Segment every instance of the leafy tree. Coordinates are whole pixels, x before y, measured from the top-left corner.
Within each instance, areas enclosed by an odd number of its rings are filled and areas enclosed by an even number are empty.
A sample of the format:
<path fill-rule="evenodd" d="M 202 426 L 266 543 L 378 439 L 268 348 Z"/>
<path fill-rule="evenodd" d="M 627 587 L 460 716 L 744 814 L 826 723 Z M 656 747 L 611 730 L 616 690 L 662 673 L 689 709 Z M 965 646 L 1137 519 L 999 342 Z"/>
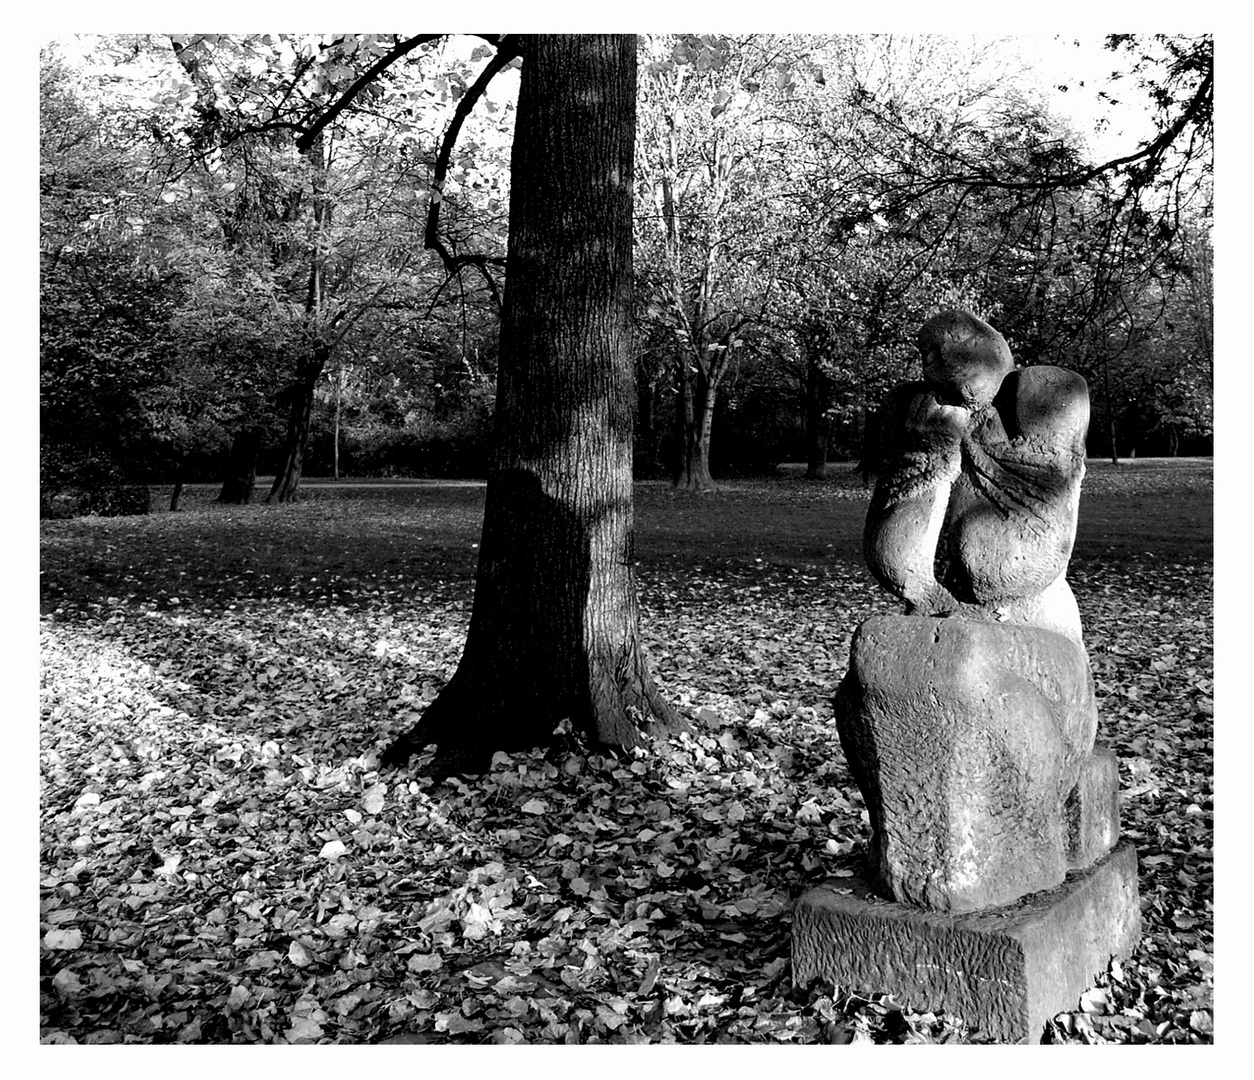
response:
<path fill-rule="evenodd" d="M 670 354 L 676 392 L 676 489 L 700 492 L 715 486 L 709 467 L 709 449 L 719 390 L 754 325 L 761 322 L 771 301 L 777 258 L 770 206 L 789 175 L 782 131 L 772 114 L 781 97 L 789 94 L 795 58 L 782 38 L 679 35 L 646 38 L 641 97 L 642 136 L 637 157 L 640 177 L 640 281 L 648 296 L 645 306 L 646 332 Z"/>
<path fill-rule="evenodd" d="M 251 224 L 253 240 L 268 243 L 274 277 L 299 321 L 286 381 L 276 400 L 285 418 L 281 460 L 268 499 L 286 502 L 298 493 L 319 381 L 345 368 L 344 351 L 360 360 L 373 352 L 366 344 L 388 317 L 413 318 L 424 306 L 429 317 L 452 272 L 473 264 L 482 269 L 494 259 L 490 252 L 467 256 L 457 249 L 468 238 L 487 244 L 498 243 L 500 184 L 484 154 L 472 163 L 466 145 L 457 161 L 432 156 L 422 130 L 430 118 L 420 115 L 423 98 L 459 96 L 444 74 L 437 90 L 421 81 L 424 60 L 435 51 L 438 35 L 403 39 L 371 35 L 331 37 L 199 35 L 173 41 L 174 51 L 196 90 L 198 122 L 191 139 L 206 172 L 214 172 L 233 160 L 244 171 L 223 237 L 236 246 L 242 238 L 238 223 Z M 423 239 L 438 254 L 447 274 L 434 278 L 413 237 L 413 219 L 419 216 L 418 198 L 437 208 L 460 182 L 476 190 L 485 213 L 476 213 L 469 200 L 460 198 L 438 231 L 433 210 Z M 461 79 L 462 102 L 480 93 Z M 484 283 L 495 297 L 497 283 L 485 272 Z M 466 286 L 458 280 L 464 306 Z"/>
<path fill-rule="evenodd" d="M 1095 165 L 1087 164 L 1081 140 L 1020 91 L 1012 73 L 981 61 L 979 50 L 962 59 L 956 43 L 928 36 L 921 39 L 860 38 L 827 55 L 822 87 L 795 95 L 802 106 L 797 124 L 810 135 L 798 143 L 807 184 L 799 185 L 798 252 L 788 284 L 808 314 L 801 322 L 810 363 L 797 381 L 810 389 L 808 411 L 812 435 L 834 411 L 832 401 L 855 396 L 856 380 L 842 380 L 836 342 L 849 341 L 850 375 L 859 368 L 896 376 L 872 357 L 883 344 L 895 353 L 905 334 L 940 301 L 968 307 L 995 319 L 1022 362 L 1060 363 L 1109 377 L 1106 365 L 1129 344 L 1118 336 L 1123 309 L 1178 263 L 1178 239 L 1190 212 L 1208 213 L 1209 42 L 1165 39 L 1171 62 L 1154 66 L 1142 58 L 1141 73 L 1162 107 L 1157 136 L 1132 153 Z M 869 247 L 876 255 L 858 272 L 859 253 Z M 814 451 L 810 468 L 817 472 L 821 455 Z"/>
<path fill-rule="evenodd" d="M 146 226 L 153 190 L 142 182 L 142 163 L 129 138 L 136 118 L 124 109 L 102 114 L 87 108 L 64 65 L 48 51 L 41 54 L 40 101 L 41 290 L 40 294 L 41 492 L 45 512 L 67 507 L 110 513 L 147 512 L 149 499 L 143 485 L 159 437 L 147 397 L 164 382 L 172 337 L 170 320 L 184 282 L 161 258 L 161 242 Z"/>
<path fill-rule="evenodd" d="M 493 449 L 473 610 L 466 645 L 456 673 L 416 726 L 389 746 L 384 762 L 400 763 L 428 742 L 438 743 L 437 771 L 482 771 L 493 752 L 545 744 L 564 717 L 601 745 L 635 746 L 644 730 L 676 727 L 679 718 L 657 693 L 640 646 L 632 553 L 632 417 L 634 394 L 631 340 L 633 155 L 636 73 L 636 38 L 623 35 L 535 35 L 517 41 L 524 59 L 512 156 L 509 243 Z"/>

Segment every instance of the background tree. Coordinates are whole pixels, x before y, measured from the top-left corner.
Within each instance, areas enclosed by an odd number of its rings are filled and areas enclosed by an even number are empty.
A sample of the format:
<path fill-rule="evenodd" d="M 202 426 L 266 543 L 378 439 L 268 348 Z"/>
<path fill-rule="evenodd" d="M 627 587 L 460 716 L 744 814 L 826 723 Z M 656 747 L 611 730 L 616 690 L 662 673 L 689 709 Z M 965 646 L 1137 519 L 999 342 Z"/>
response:
<path fill-rule="evenodd" d="M 481 118 L 464 132 L 457 155 L 441 164 L 439 255 L 422 251 L 440 135 L 490 47 L 443 56 L 435 38 L 386 39 L 374 34 L 332 38 L 284 35 L 165 37 L 160 35 L 75 39 L 69 51 L 80 53 L 77 90 L 90 92 L 101 115 L 134 114 L 117 146 L 126 163 L 117 182 L 134 197 L 144 192 L 143 215 L 128 212 L 145 235 L 131 253 L 167 283 L 171 310 L 178 313 L 166 374 L 148 402 L 169 412 L 155 426 L 168 443 L 164 457 L 145 456 L 153 471 L 171 475 L 182 461 L 197 477 L 233 443 L 224 491 L 227 501 L 248 501 L 259 452 L 276 472 L 276 499 L 294 496 L 314 422 L 314 405 L 329 374 L 366 368 L 375 356 L 393 373 L 410 363 L 427 371 L 398 377 L 406 385 L 442 386 L 441 420 L 432 428 L 405 418 L 431 412 L 426 401 L 400 413 L 401 444 L 418 443 L 414 465 L 443 468 L 449 454 L 424 452 L 431 441 L 455 447 L 454 457 L 483 458 L 460 432 L 449 438 L 449 391 L 462 387 L 469 433 L 482 425 L 484 375 L 490 375 L 500 283 L 450 272 L 448 264 L 502 263 L 507 167 L 500 131 L 512 106 L 486 99 Z M 309 164 L 320 139 L 328 169 Z M 488 368 L 463 376 L 484 355 Z M 314 132 L 306 154 L 296 143 Z M 404 360 L 403 344 L 422 343 Z M 239 437 L 223 442 L 224 427 Z M 176 281 L 189 285 L 176 297 Z"/>
<path fill-rule="evenodd" d="M 638 229 L 647 333 L 670 353 L 674 375 L 677 461 L 672 472 L 677 490 L 700 491 L 714 487 L 709 462 L 711 436 L 720 387 L 731 370 L 752 326 L 761 322 L 772 300 L 778 255 L 771 204 L 788 178 L 786 134 L 772 114 L 781 98 L 790 92 L 793 67 L 803 62 L 804 44 L 779 38 L 680 35 L 646 37 L 640 110 L 642 133 L 638 155 L 640 198 Z"/>
<path fill-rule="evenodd" d="M 166 382 L 173 334 L 171 320 L 187 283 L 170 261 L 160 231 L 149 226 L 159 190 L 149 179 L 141 141 L 134 138 L 144 119 L 124 101 L 100 104 L 87 101 L 66 66 L 45 50 L 40 60 L 40 236 L 41 500 L 45 512 L 79 509 L 107 513 L 147 512 L 147 486 L 160 463 L 160 438 L 148 397 Z"/>

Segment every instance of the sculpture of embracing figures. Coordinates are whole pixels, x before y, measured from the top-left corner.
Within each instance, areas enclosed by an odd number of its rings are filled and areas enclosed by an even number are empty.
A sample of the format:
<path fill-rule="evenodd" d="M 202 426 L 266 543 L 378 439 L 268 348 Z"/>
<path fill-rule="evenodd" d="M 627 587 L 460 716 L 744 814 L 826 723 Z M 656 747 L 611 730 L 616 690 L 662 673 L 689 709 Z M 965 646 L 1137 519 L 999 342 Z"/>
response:
<path fill-rule="evenodd" d="M 1016 369 L 1006 340 L 986 322 L 963 311 L 945 311 L 928 320 L 919 333 L 924 379 L 898 386 L 880 414 L 880 467 L 863 537 L 866 561 L 879 583 L 906 603 L 905 615 L 871 617 L 854 634 L 850 668 L 836 695 L 837 726 L 847 759 L 867 802 L 872 827 L 871 864 L 881 888 L 894 900 L 950 913 L 986 909 L 1062 883 L 1068 869 L 1087 866 L 1111 849 L 1118 835 L 1114 754 L 1094 747 L 1097 717 L 1077 606 L 1065 576 L 1076 529 L 1089 409 L 1086 383 L 1078 374 L 1049 365 Z"/>

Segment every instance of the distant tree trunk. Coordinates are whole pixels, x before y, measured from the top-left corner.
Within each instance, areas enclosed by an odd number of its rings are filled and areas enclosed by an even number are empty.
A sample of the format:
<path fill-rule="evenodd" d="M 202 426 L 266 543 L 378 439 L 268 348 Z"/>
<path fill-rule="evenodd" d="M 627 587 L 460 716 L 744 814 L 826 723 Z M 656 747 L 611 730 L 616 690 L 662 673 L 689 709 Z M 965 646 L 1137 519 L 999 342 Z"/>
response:
<path fill-rule="evenodd" d="M 657 426 L 657 401 L 658 391 L 657 382 L 652 373 L 637 364 L 636 371 L 637 393 L 637 409 L 634 442 L 635 477 L 655 478 L 660 467 L 659 450 L 659 432 Z"/>
<path fill-rule="evenodd" d="M 438 743 L 434 772 L 481 772 L 494 753 L 548 744 L 557 723 L 567 717 L 597 744 L 630 748 L 648 731 L 677 728 L 682 722 L 657 692 L 641 648 L 632 551 L 632 433 L 635 391 L 631 341 L 633 139 L 635 119 L 636 41 L 631 35 L 538 35 L 525 38 L 512 161 L 506 297 L 503 311 L 494 438 L 473 607 L 466 644 L 456 673 L 416 726 L 384 751 L 384 764 L 399 764 L 424 745 Z"/>
<path fill-rule="evenodd" d="M 870 487 L 873 479 L 879 473 L 879 432 L 877 413 L 872 412 L 864 397 L 864 402 L 860 414 L 860 459 L 856 467 L 864 487 Z"/>
<path fill-rule="evenodd" d="M 184 484 L 181 473 L 176 478 L 171 498 L 169 509 L 171 513 L 177 512 L 180 498 L 183 490 Z"/>
<path fill-rule="evenodd" d="M 716 388 L 707 377 L 704 367 L 698 363 L 695 372 L 685 372 L 686 358 L 679 360 L 679 387 L 677 425 L 680 461 L 674 482 L 675 489 L 692 492 L 702 492 L 717 489 L 709 469 L 709 449 L 716 395 Z"/>
<path fill-rule="evenodd" d="M 653 433 L 653 407 L 654 389 L 652 385 L 645 383 L 638 383 L 637 396 L 637 431 L 650 439 Z"/>
<path fill-rule="evenodd" d="M 329 350 L 323 345 L 317 345 L 298 372 L 296 379 L 285 392 L 288 415 L 283 447 L 283 458 L 265 502 L 292 502 L 298 497 L 313 408 L 315 388 L 326 362 Z"/>
<path fill-rule="evenodd" d="M 1111 395 L 1108 359 L 1103 366 L 1103 372 L 1107 423 L 1110 442 L 1110 449 L 1111 461 L 1114 466 L 1119 464 L 1117 445 L 1116 419 L 1113 399 Z"/>
<path fill-rule="evenodd" d="M 807 479 L 822 479 L 826 476 L 827 456 L 827 423 L 826 414 L 830 404 L 832 381 L 824 369 L 821 357 L 812 351 L 807 360 L 805 383 L 805 421 L 807 452 L 807 469 L 805 475 Z"/>
<path fill-rule="evenodd" d="M 261 429 L 256 427 L 246 427 L 235 433 L 230 451 L 223 486 L 217 501 L 226 504 L 248 505 L 252 501 L 256 477 L 256 463 L 261 441 Z"/>
<path fill-rule="evenodd" d="M 339 456 L 341 405 L 343 374 L 342 365 L 336 372 L 334 424 L 333 447 L 333 479 L 339 481 Z"/>
<path fill-rule="evenodd" d="M 302 155 L 312 167 L 314 242 L 312 246 L 306 305 L 306 319 L 311 342 L 309 350 L 300 358 L 294 379 L 287 389 L 288 419 L 284 443 L 283 460 L 266 502 L 290 502 L 298 497 L 303 464 L 312 414 L 315 388 L 330 357 L 331 347 L 324 335 L 326 280 L 324 262 L 323 235 L 331 224 L 332 208 L 327 192 L 327 164 L 323 135 L 319 135 Z"/>

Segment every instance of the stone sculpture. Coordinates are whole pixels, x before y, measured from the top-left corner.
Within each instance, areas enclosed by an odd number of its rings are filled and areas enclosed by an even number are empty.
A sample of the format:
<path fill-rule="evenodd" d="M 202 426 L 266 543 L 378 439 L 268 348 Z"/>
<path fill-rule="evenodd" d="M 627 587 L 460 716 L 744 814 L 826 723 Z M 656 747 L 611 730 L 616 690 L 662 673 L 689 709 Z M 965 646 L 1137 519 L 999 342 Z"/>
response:
<path fill-rule="evenodd" d="M 882 978 L 924 1008 L 960 1008 L 1016 1039 L 1040 1030 L 1041 1009 L 1060 1008 L 1112 954 L 1129 951 L 1139 932 L 1134 853 L 1127 844 L 1110 856 L 1118 838 L 1117 764 L 1111 751 L 1094 746 L 1098 715 L 1077 606 L 1065 575 L 1075 536 L 1089 407 L 1083 378 L 1057 366 L 1016 369 L 1006 340 L 991 325 L 964 311 L 944 311 L 928 321 L 918 335 L 924 378 L 896 388 L 881 413 L 881 465 L 864 532 L 865 559 L 879 583 L 906 603 L 905 614 L 870 618 L 854 634 L 849 667 L 835 698 L 837 734 L 870 816 L 869 875 L 863 889 L 816 890 L 799 901 L 794 926 L 794 978 L 823 973 L 836 982 Z M 1064 957 L 1050 941 L 1059 934 L 1077 934 Z M 1092 881 L 1080 882 L 1075 872 L 1093 867 Z M 1117 909 L 1107 917 L 1092 898 Z M 1046 985 L 1031 987 L 1030 968 Z M 867 956 L 841 954 L 846 944 Z"/>
<path fill-rule="evenodd" d="M 1092 758 L 1097 718 L 1078 610 L 1064 574 L 1075 536 L 1088 416 L 1087 388 L 1079 375 L 1053 366 L 1015 370 L 1005 339 L 986 322 L 964 312 L 946 311 L 927 321 L 918 335 L 925 379 L 898 387 L 883 415 L 881 469 L 864 532 L 866 560 L 878 581 L 907 603 L 905 616 L 870 619 L 855 635 L 849 673 L 837 693 L 837 731 L 871 814 L 873 860 L 881 883 L 895 899 L 943 911 L 976 911 L 1061 883 L 1068 868 L 1089 864 L 1114 845 L 1113 792 L 1092 781 L 1110 772 L 1104 753 Z"/>

